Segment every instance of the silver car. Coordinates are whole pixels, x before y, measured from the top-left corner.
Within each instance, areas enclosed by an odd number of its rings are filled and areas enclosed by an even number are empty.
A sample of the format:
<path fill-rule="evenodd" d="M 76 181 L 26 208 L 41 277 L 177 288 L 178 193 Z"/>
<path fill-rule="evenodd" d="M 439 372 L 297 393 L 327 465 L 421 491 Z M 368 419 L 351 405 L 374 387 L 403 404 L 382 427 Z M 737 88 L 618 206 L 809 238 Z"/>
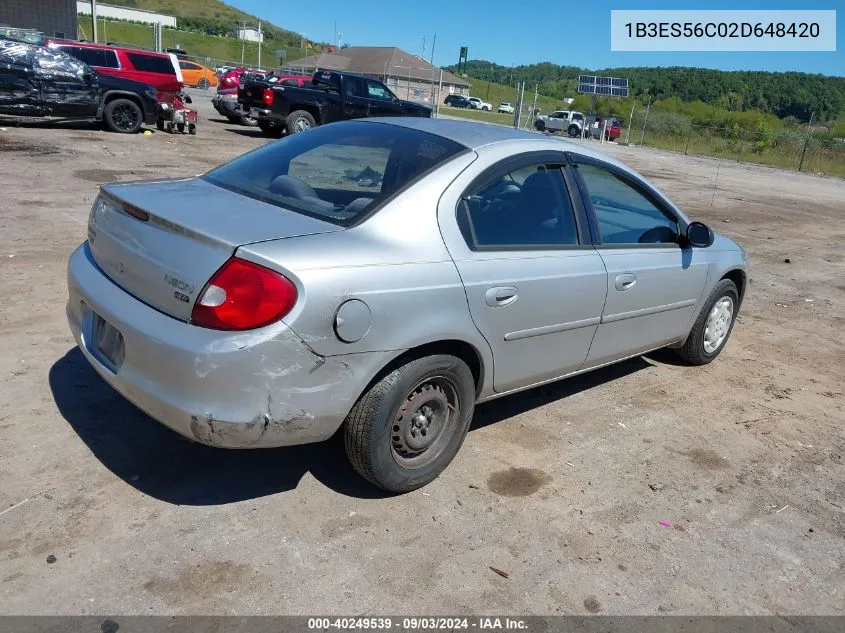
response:
<path fill-rule="evenodd" d="M 643 177 L 606 155 L 558 139 L 486 124 L 416 118 L 391 118 L 334 123 L 263 146 L 198 177 L 103 185 L 90 214 L 87 240 L 69 257 L 67 318 L 82 353 L 107 382 L 146 413 L 186 437 L 212 446 L 238 448 L 283 446 L 325 440 L 343 427 L 348 455 L 357 472 L 388 491 L 408 491 L 432 481 L 453 460 L 468 430 L 476 404 L 668 346 L 693 365 L 709 363 L 724 349 L 746 289 L 746 255 L 739 246 L 686 215 Z"/>

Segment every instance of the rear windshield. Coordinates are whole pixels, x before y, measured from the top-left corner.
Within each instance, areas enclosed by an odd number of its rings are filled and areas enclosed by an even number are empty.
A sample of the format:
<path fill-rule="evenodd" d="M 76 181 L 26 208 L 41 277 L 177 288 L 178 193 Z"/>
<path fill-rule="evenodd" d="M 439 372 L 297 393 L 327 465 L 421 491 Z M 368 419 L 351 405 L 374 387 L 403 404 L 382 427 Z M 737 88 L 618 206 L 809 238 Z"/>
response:
<path fill-rule="evenodd" d="M 344 122 L 327 125 L 289 136 L 248 153 L 203 175 L 208 182 L 235 192 L 304 214 L 344 226 L 354 224 L 360 217 L 368 215 L 405 187 L 429 171 L 467 149 L 463 145 L 435 135 L 394 125 L 371 122 Z"/>
<path fill-rule="evenodd" d="M 176 72 L 173 64 L 170 58 L 165 56 L 156 56 L 140 53 L 128 52 L 127 56 L 137 71 L 157 73 L 175 76 Z"/>

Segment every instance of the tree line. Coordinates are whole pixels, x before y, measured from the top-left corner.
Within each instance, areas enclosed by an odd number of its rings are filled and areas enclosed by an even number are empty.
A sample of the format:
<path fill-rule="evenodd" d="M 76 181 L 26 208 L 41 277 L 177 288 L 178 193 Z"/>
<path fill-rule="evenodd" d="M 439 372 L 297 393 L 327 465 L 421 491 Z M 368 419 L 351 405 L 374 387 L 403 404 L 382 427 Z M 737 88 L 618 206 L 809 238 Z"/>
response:
<path fill-rule="evenodd" d="M 685 102 L 700 102 L 731 112 L 755 110 L 782 118 L 789 118 L 805 122 L 812 116 L 817 122 L 832 121 L 845 114 L 845 78 L 796 72 L 734 71 L 679 67 L 653 68 L 613 68 L 591 71 L 572 66 L 562 66 L 547 62 L 509 67 L 482 60 L 466 61 L 464 72 L 470 77 L 511 85 L 515 82 L 525 81 L 528 86 L 538 85 L 541 94 L 561 99 L 577 95 L 577 78 L 581 73 L 629 78 L 632 96 L 644 100 L 663 100 L 675 98 Z M 453 66 L 446 69 L 455 72 L 457 67 Z"/>

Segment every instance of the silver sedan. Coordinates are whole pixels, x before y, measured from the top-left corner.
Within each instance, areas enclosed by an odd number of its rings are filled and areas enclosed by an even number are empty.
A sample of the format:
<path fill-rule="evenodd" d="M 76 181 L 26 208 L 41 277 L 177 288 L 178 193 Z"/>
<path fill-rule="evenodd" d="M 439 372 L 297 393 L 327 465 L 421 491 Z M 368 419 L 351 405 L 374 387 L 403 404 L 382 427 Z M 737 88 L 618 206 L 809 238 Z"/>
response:
<path fill-rule="evenodd" d="M 81 351 L 106 382 L 149 415 L 188 438 L 214 446 L 237 448 L 282 446 L 326 440 L 342 427 L 351 464 L 369 481 L 389 491 L 408 491 L 432 481 L 452 460 L 466 436 L 477 403 L 564 378 L 663 347 L 673 347 L 686 362 L 699 365 L 713 361 L 726 346 L 746 288 L 746 254 L 737 244 L 689 218 L 651 183 L 618 161 L 580 145 L 498 126 L 453 121 L 406 118 L 351 121 L 328 125 L 270 143 L 198 177 L 104 185 L 91 210 L 87 240 L 69 257 L 67 318 Z"/>

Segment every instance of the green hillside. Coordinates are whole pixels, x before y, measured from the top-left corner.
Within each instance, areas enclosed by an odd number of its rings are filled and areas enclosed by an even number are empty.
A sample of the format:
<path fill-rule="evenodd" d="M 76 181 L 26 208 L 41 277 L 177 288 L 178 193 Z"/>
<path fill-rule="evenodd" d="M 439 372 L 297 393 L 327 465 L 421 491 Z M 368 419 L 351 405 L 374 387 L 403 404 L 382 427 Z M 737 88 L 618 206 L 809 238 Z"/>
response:
<path fill-rule="evenodd" d="M 176 16 L 178 28 L 199 31 L 212 34 L 227 35 L 239 24 L 246 22 L 247 26 L 257 26 L 259 17 L 246 13 L 219 0 L 108 0 L 109 4 L 118 5 L 163 13 Z M 292 46 L 300 46 L 301 35 L 282 28 L 262 19 L 262 29 L 265 33 L 265 44 L 276 44 Z"/>
<path fill-rule="evenodd" d="M 182 48 L 192 57 L 209 58 L 211 64 L 224 61 L 240 63 L 243 48 L 243 61 L 248 66 L 258 66 L 258 43 L 238 40 L 233 38 L 182 30 L 163 28 L 163 48 Z M 152 26 L 121 21 L 108 21 L 98 20 L 98 37 L 111 43 L 152 49 L 154 43 Z M 265 41 L 261 46 L 261 61 L 263 66 L 270 68 L 278 64 L 274 54 L 277 49 L 284 49 L 287 53 L 287 59 L 294 60 L 305 56 L 306 50 L 297 46 L 286 46 L 276 41 Z M 83 20 L 79 23 L 85 35 L 90 38 L 91 25 Z"/>

